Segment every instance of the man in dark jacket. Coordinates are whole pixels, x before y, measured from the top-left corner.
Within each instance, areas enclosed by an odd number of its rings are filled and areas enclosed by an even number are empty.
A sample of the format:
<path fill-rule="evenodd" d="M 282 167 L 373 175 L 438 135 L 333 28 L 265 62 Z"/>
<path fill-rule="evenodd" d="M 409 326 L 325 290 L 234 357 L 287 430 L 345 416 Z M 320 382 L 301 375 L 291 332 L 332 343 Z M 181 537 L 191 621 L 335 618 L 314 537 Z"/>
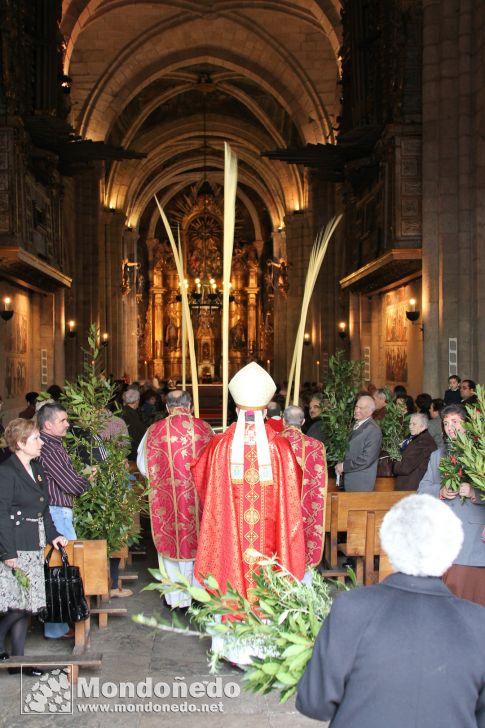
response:
<path fill-rule="evenodd" d="M 385 516 L 381 530 L 381 543 L 397 572 L 378 585 L 352 590 L 337 598 L 317 638 L 312 657 L 299 684 L 296 706 L 301 713 L 318 720 L 329 721 L 332 728 L 485 728 L 485 614 L 483 607 L 453 596 L 439 577 L 449 567 L 460 550 L 463 534 L 461 523 L 445 505 L 432 496 L 412 495 L 398 502 Z"/>
<path fill-rule="evenodd" d="M 337 475 L 344 475 L 344 487 L 346 491 L 374 491 L 379 456 L 382 440 L 382 433 L 381 429 L 372 418 L 375 407 L 375 403 L 372 397 L 364 395 L 358 398 L 354 410 L 354 425 L 348 443 L 343 463 L 338 463 L 335 468 Z"/>

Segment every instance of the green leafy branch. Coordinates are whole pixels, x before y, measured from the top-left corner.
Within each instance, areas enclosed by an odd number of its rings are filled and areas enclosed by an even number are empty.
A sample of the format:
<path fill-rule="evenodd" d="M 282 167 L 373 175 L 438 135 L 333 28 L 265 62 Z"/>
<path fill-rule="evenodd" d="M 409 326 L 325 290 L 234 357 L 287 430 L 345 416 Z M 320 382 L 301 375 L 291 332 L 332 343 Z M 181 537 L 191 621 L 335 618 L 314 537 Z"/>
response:
<path fill-rule="evenodd" d="M 335 356 L 329 358 L 327 379 L 325 389 L 323 394 L 324 402 L 322 410 L 322 425 L 328 463 L 333 466 L 344 459 L 349 435 L 352 425 L 355 401 L 362 378 L 364 362 L 346 359 L 343 351 L 338 351 Z"/>
<path fill-rule="evenodd" d="M 399 461 L 403 458 L 400 449 L 400 443 L 404 440 L 408 433 L 406 414 L 395 402 L 389 387 L 385 386 L 384 390 L 386 397 L 386 413 L 384 418 L 378 422 L 382 431 L 382 450 L 389 455 L 392 460 Z"/>
<path fill-rule="evenodd" d="M 477 489 L 485 493 L 485 388 L 481 385 L 476 386 L 477 404 L 466 406 L 468 418 L 464 425 L 464 432 L 457 432 L 455 439 L 450 440 L 448 455 L 440 461 L 439 467 L 442 477 L 443 486 L 458 492 L 461 483 L 468 482 Z"/>
<path fill-rule="evenodd" d="M 183 575 L 172 581 L 164 571 L 149 570 L 157 581 L 148 585 L 145 589 L 156 591 L 163 595 L 179 589 L 188 593 L 194 601 L 188 612 L 191 619 L 201 630 L 201 634 L 178 625 L 172 627 L 159 617 L 135 616 L 135 621 L 144 625 L 191 635 L 205 636 L 222 635 L 226 648 L 250 647 L 253 651 L 265 656 L 252 658 L 251 663 L 245 667 L 244 684 L 246 689 L 262 694 L 275 690 L 280 691 L 280 701 L 284 702 L 295 693 L 298 682 L 312 653 L 314 643 L 322 623 L 329 612 L 332 600 L 329 583 L 313 569 L 311 585 L 306 585 L 298 581 L 274 559 L 261 558 L 259 572 L 254 574 L 255 586 L 250 592 L 253 604 L 230 585 L 223 591 L 214 577 L 210 575 L 203 581 L 208 590 L 191 585 Z M 211 669 L 215 672 L 222 654 L 212 653 L 210 660 Z"/>
<path fill-rule="evenodd" d="M 108 406 L 115 398 L 117 387 L 101 375 L 99 332 L 95 324 L 91 324 L 88 335 L 88 348 L 83 350 L 85 355 L 84 372 L 73 382 L 66 381 L 60 403 L 65 406 L 72 427 L 65 438 L 65 444 L 76 471 L 84 477 L 89 477 L 96 468 L 94 481 L 89 489 L 74 500 L 73 510 L 77 536 L 89 540 L 106 539 L 109 554 L 123 547 L 133 532 L 135 515 L 140 511 L 140 494 L 132 489 L 126 462 L 130 448 L 129 439 L 121 435 L 104 440 L 103 436 L 110 416 Z M 95 454 L 101 444 L 106 452 L 106 459 L 100 460 Z M 44 392 L 42 398 L 49 396 Z"/>

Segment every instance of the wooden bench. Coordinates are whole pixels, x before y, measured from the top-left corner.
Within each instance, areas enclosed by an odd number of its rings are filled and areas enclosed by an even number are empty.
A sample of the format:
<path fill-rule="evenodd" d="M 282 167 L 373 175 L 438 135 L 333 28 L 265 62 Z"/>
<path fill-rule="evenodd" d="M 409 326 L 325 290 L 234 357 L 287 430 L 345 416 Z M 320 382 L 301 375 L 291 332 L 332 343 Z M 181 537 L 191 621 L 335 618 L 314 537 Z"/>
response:
<path fill-rule="evenodd" d="M 380 540 L 380 530 L 383 519 L 388 511 L 349 511 L 347 549 L 350 553 L 361 554 L 364 548 L 364 573 L 363 584 L 370 585 L 382 581 L 394 571 L 386 553 L 381 547 Z M 378 569 L 375 568 L 375 556 L 379 558 Z"/>
<path fill-rule="evenodd" d="M 347 556 L 356 556 L 359 567 L 358 580 L 365 585 L 370 585 L 378 582 L 378 574 L 375 567 L 375 557 L 379 557 L 379 565 L 385 554 L 381 551 L 379 534 L 382 521 L 387 511 L 382 510 L 374 511 L 359 511 L 349 511 L 347 526 L 347 539 L 344 552 Z M 393 571 L 385 556 L 386 568 L 379 566 L 380 580 Z"/>
<path fill-rule="evenodd" d="M 77 656 L 70 654 L 66 656 L 55 655 L 43 656 L 45 655 L 38 656 L 34 655 L 30 656 L 12 656 L 8 659 L 0 662 L 0 669 L 28 667 L 37 667 L 41 669 L 47 668 L 48 669 L 67 666 L 71 666 L 70 680 L 73 684 L 77 683 L 80 667 L 85 668 L 101 668 L 102 662 L 102 654 L 96 654 Z"/>
<path fill-rule="evenodd" d="M 387 512 L 397 501 L 410 494 L 406 492 L 353 492 L 347 493 L 342 491 L 337 493 L 330 493 L 330 503 L 326 515 L 326 532 L 328 532 L 326 554 L 328 554 L 329 565 L 331 569 L 338 569 L 338 551 L 339 545 L 350 556 L 358 557 L 357 568 L 358 572 L 357 576 L 359 583 L 363 582 L 364 570 L 365 542 L 360 526 L 364 525 L 367 529 L 366 512 Z M 347 543 L 338 545 L 338 533 L 347 532 Z M 352 522 L 349 524 L 349 511 L 353 511 Z"/>
<path fill-rule="evenodd" d="M 90 606 L 94 598 L 98 601 L 109 596 L 109 586 L 107 544 L 105 540 L 71 540 L 66 548 L 70 564 L 79 567 L 83 582 L 85 595 Z M 80 655 L 84 653 L 89 644 L 91 624 L 90 617 L 85 621 L 74 623 L 75 634 L 73 654 Z M 109 616 L 127 615 L 127 609 L 107 606 L 102 608 L 91 609 L 91 614 L 98 616 L 100 629 L 106 628 Z M 59 551 L 54 551 L 49 564 L 54 566 L 62 564 Z M 121 552 L 126 558 L 128 550 L 126 546 Z M 51 547 L 46 545 L 45 554 L 47 555 Z"/>
<path fill-rule="evenodd" d="M 374 491 L 377 492 L 385 492 L 394 491 L 396 479 L 395 477 L 377 477 L 376 479 Z M 343 492 L 341 488 L 337 488 L 335 478 L 330 478 L 328 482 L 328 492 Z"/>
<path fill-rule="evenodd" d="M 126 616 L 128 612 L 127 608 L 121 607 L 105 607 L 98 607 L 90 608 L 91 616 L 98 616 L 98 625 L 99 629 L 106 629 L 108 626 L 108 617 L 119 616 Z"/>

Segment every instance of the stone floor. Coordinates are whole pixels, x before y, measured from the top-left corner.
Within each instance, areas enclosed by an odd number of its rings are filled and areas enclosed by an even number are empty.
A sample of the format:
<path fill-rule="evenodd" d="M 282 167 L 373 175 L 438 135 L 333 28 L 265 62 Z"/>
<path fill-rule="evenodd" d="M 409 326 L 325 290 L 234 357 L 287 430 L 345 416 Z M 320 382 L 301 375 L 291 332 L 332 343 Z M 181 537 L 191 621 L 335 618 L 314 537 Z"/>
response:
<path fill-rule="evenodd" d="M 114 725 L 118 728 L 149 728 L 157 726 L 212 728 L 308 728 L 319 725 L 296 712 L 293 699 L 280 706 L 276 695 L 257 696 L 242 690 L 241 672 L 227 665 L 222 668 L 217 683 L 208 670 L 206 653 L 208 640 L 162 632 L 136 625 L 128 616 L 109 619 L 108 629 L 100 631 L 96 625 L 92 627 L 90 652 L 103 654 L 102 670 L 81 670 L 79 683 L 71 702 L 69 694 L 59 690 L 60 678 L 51 677 L 52 695 L 47 698 L 47 705 L 51 711 L 56 705 L 55 696 L 67 709 L 71 703 L 73 714 L 47 713 L 21 715 L 21 679 L 0 669 L 0 728 L 15 728 L 28 725 L 38 728 L 81 726 L 85 728 L 103 728 Z M 130 615 L 142 612 L 149 615 L 161 610 L 158 594 L 150 591 L 142 592 L 141 588 L 151 580 L 146 568 L 156 565 L 155 554 L 149 547 L 147 558 L 136 557 L 130 571 L 139 573 L 139 580 L 135 584 L 133 597 L 113 601 L 114 606 L 127 606 Z M 44 642 L 40 626 L 34 623 L 25 648 L 28 655 L 66 653 L 70 642 Z M 122 696 L 113 692 L 120 682 L 134 683 L 134 688 L 152 677 L 152 686 L 161 683 L 156 690 L 161 696 L 145 694 L 150 684 L 139 685 L 140 697 Z M 25 707 L 29 693 L 38 702 L 37 696 L 50 693 L 37 678 L 23 677 L 22 703 Z M 99 687 L 100 695 L 87 697 L 77 691 L 85 678 L 88 690 Z M 198 697 L 184 696 L 184 690 L 191 687 Z M 99 678 L 99 682 L 90 683 L 90 678 Z"/>

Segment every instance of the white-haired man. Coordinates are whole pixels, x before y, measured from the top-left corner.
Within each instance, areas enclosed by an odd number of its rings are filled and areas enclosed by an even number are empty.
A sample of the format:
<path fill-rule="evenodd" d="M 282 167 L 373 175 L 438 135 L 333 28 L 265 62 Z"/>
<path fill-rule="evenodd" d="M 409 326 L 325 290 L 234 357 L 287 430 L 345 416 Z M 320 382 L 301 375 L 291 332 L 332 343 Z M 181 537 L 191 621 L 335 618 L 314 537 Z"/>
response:
<path fill-rule="evenodd" d="M 138 447 L 147 429 L 145 424 L 141 416 L 139 408 L 140 402 L 140 391 L 135 387 L 130 387 L 124 391 L 122 396 L 123 402 L 123 407 L 121 416 L 127 426 L 131 444 L 131 449 L 127 459 L 130 461 L 136 461 Z"/>
<path fill-rule="evenodd" d="M 349 591 L 336 600 L 316 640 L 312 657 L 299 684 L 296 706 L 299 711 L 315 720 L 330 721 L 331 728 L 437 728 L 442 726 L 485 728 L 485 613 L 484 607 L 453 596 L 439 577 L 450 567 L 461 548 L 464 533 L 459 519 L 438 499 L 424 495 L 413 495 L 402 500 L 387 513 L 381 527 L 381 543 L 396 572 L 377 585 Z"/>
<path fill-rule="evenodd" d="M 189 391 L 173 390 L 167 394 L 166 407 L 170 416 L 153 424 L 140 443 L 138 450 L 137 465 L 140 472 L 148 478 L 150 487 L 150 511 L 152 534 L 159 559 L 168 575 L 172 577 L 182 574 L 192 583 L 200 522 L 200 507 L 190 468 L 193 463 L 213 436 L 212 430 L 208 423 L 192 415 L 192 399 Z M 190 607 L 191 599 L 185 592 L 176 591 L 165 596 L 168 605 L 174 608 Z"/>
<path fill-rule="evenodd" d="M 375 403 L 372 397 L 365 395 L 358 398 L 354 408 L 354 426 L 348 442 L 347 448 L 343 462 L 337 464 L 335 468 L 336 474 L 344 476 L 344 487 L 346 491 L 373 491 L 375 484 L 379 454 L 381 449 L 382 437 L 381 429 L 372 418 L 375 408 Z"/>

